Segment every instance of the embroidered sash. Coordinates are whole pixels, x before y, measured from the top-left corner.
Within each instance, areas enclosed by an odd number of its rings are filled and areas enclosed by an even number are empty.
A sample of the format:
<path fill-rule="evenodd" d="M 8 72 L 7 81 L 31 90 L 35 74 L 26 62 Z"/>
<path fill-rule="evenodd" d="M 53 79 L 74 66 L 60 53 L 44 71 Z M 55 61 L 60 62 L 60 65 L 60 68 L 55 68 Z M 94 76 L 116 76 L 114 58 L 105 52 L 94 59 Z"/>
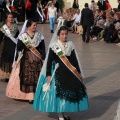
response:
<path fill-rule="evenodd" d="M 38 6 L 41 10 L 43 17 L 45 18 L 44 10 L 43 10 L 41 2 L 39 2 L 39 6 Z"/>
<path fill-rule="evenodd" d="M 42 60 L 42 56 L 31 44 L 30 39 L 25 32 L 24 34 L 23 32 L 22 37 L 22 42 L 27 46 L 25 47 L 29 48 L 32 53 L 33 53 Z"/>
<path fill-rule="evenodd" d="M 11 6 L 13 6 L 14 0 L 12 0 Z"/>
<path fill-rule="evenodd" d="M 11 14 L 11 11 L 9 7 L 10 7 L 10 4 L 8 3 L 7 2 L 6 7 Z"/>
<path fill-rule="evenodd" d="M 43 22 L 43 19 L 44 21 L 43 16 L 40 12 L 37 6 L 37 11 L 38 13 L 42 19 Z"/>
<path fill-rule="evenodd" d="M 5 24 L 3 27 L 3 28 L 7 34 L 8 37 L 16 44 L 17 44 L 17 40 L 14 38 L 9 29 L 7 25 Z"/>
<path fill-rule="evenodd" d="M 69 70 L 79 79 L 84 86 L 86 90 L 86 88 L 85 85 L 82 80 L 82 77 L 74 66 L 73 67 L 67 58 L 63 53 L 61 49 L 62 48 L 60 48 L 58 43 L 57 42 L 54 46 L 55 50 L 56 50 L 57 54 L 61 60 L 66 66 L 66 68 L 67 66 Z"/>

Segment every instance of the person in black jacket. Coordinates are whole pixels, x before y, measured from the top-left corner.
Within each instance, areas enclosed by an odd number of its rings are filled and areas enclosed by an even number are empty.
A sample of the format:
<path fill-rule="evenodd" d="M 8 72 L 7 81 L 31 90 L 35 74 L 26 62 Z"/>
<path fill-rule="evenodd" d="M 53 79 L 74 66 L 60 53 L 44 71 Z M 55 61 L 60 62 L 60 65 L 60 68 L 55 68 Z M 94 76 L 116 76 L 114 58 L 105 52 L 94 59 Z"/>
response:
<path fill-rule="evenodd" d="M 97 5 L 100 10 L 106 10 L 106 2 L 107 1 L 99 0 L 97 4 Z"/>
<path fill-rule="evenodd" d="M 89 43 L 90 37 L 90 27 L 93 25 L 94 21 L 93 11 L 88 8 L 88 3 L 85 3 L 85 8 L 82 10 L 81 15 L 81 24 L 83 28 L 83 32 L 82 39 L 84 43 L 86 40 L 86 43 Z M 86 34 L 86 38 L 85 36 Z"/>
<path fill-rule="evenodd" d="M 32 2 L 31 13 L 31 18 L 35 18 L 35 14 L 37 6 L 38 0 L 30 0 L 31 4 Z"/>
<path fill-rule="evenodd" d="M 79 8 L 78 0 L 74 0 L 72 8 L 76 9 L 80 9 Z"/>
<path fill-rule="evenodd" d="M 118 0 L 119 5 L 118 3 L 118 9 L 120 9 L 120 0 Z"/>
<path fill-rule="evenodd" d="M 14 19 L 14 20 L 18 25 L 18 21 L 17 18 L 19 17 L 19 13 L 17 12 L 18 4 L 18 0 L 13 0 L 9 1 L 10 3 L 10 9 L 13 15 Z"/>
<path fill-rule="evenodd" d="M 0 17 L 0 22 L 4 22 L 4 20 L 6 16 L 7 11 L 6 4 L 6 0 L 1 0 L 0 11 L 1 16 Z"/>

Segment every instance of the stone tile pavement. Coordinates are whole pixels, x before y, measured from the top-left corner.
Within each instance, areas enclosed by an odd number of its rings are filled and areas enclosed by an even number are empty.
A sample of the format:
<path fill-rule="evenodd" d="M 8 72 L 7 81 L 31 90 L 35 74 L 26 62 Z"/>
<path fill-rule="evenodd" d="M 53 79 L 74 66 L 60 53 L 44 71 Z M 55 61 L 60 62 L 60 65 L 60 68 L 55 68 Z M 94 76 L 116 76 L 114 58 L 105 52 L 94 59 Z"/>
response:
<path fill-rule="evenodd" d="M 114 44 L 108 44 L 103 41 L 92 41 L 88 44 L 82 42 L 81 37 L 80 35 L 76 35 L 70 32 L 69 33 L 69 38 L 72 40 L 76 47 L 80 58 L 85 78 L 84 80 L 86 84 L 89 97 L 89 109 L 90 110 L 81 112 L 73 113 L 68 113 L 72 120 L 113 120 L 116 113 L 118 102 L 120 98 L 120 47 L 119 47 Z M 49 114 L 51 113 L 43 113 L 33 110 L 31 105 L 26 101 L 20 101 L 8 98 L 5 95 L 5 91 L 7 83 L 5 82 L 4 78 L 6 78 L 9 76 L 0 71 L 0 120 L 57 120 L 57 114 L 55 113 Z M 46 47 L 50 41 L 50 39 L 52 36 L 49 29 L 49 25 L 47 24 L 38 24 L 38 29 L 45 35 Z"/>

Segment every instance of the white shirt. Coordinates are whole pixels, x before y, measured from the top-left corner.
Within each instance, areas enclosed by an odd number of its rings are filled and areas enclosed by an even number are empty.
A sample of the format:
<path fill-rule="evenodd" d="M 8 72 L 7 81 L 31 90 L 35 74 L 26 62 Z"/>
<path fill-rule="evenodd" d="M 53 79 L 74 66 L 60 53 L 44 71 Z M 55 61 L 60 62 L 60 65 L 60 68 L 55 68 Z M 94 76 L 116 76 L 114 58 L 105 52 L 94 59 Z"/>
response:
<path fill-rule="evenodd" d="M 77 14 L 75 14 L 73 18 L 74 21 L 74 18 L 76 23 L 79 22 L 80 22 L 81 18 L 81 13 Z"/>
<path fill-rule="evenodd" d="M 53 17 L 51 18 L 56 17 L 56 13 L 57 9 L 56 7 L 53 8 L 49 7 L 48 10 L 48 14 L 50 18 Z"/>

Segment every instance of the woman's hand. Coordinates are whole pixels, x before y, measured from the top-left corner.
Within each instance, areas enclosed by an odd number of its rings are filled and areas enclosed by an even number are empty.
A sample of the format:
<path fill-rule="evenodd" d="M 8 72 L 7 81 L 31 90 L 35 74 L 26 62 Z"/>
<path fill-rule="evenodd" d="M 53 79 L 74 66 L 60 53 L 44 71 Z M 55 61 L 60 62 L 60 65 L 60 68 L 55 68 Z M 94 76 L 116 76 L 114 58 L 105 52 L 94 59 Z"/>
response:
<path fill-rule="evenodd" d="M 48 76 L 47 79 L 47 83 L 48 85 L 51 81 L 51 76 Z"/>

